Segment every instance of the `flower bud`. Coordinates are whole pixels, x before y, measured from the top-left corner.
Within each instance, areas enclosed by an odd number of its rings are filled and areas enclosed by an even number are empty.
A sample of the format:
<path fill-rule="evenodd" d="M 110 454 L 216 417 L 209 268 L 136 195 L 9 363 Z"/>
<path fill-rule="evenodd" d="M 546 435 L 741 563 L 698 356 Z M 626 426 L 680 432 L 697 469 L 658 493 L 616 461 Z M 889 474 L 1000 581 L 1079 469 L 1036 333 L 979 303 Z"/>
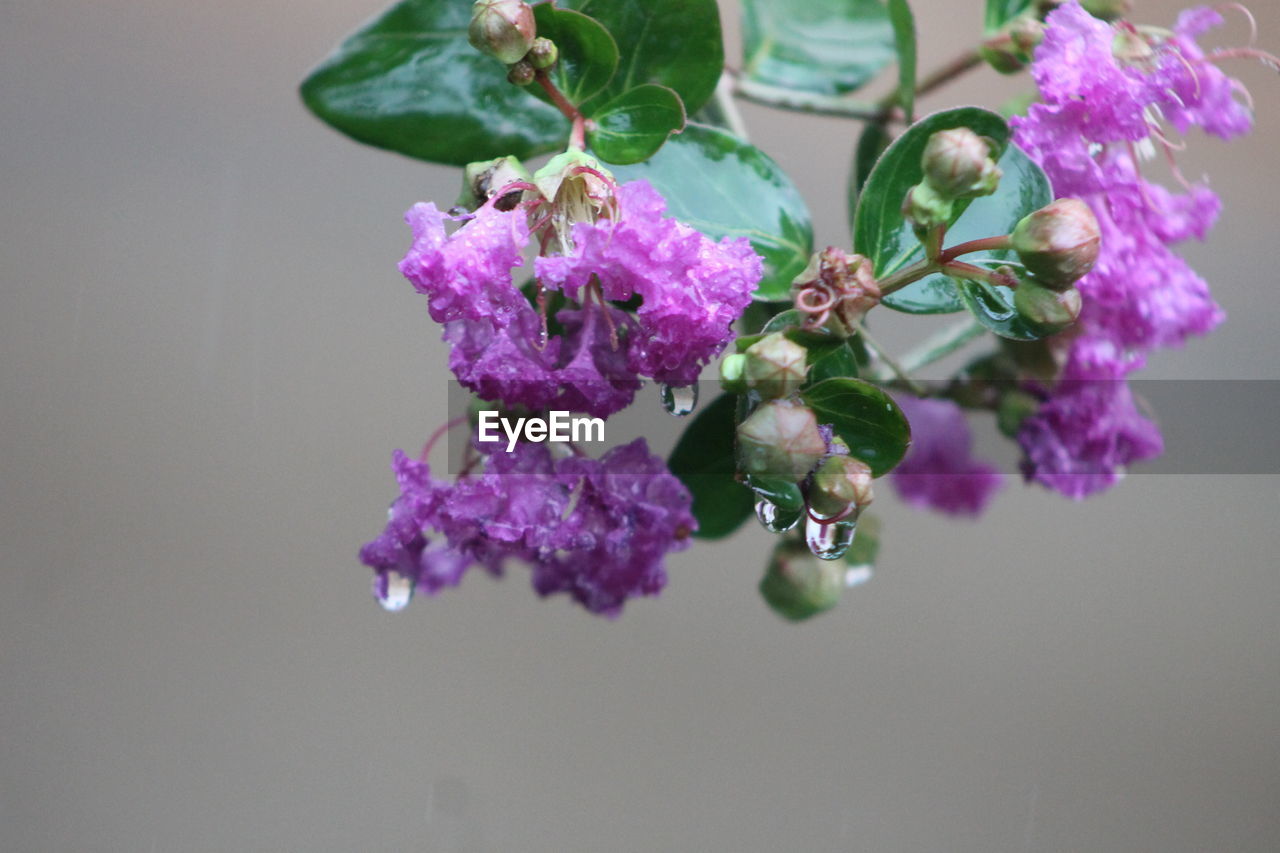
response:
<path fill-rule="evenodd" d="M 1011 234 L 1011 245 L 1029 272 L 1044 286 L 1059 289 L 1068 288 L 1091 269 L 1097 260 L 1100 244 L 1099 223 L 1088 205 L 1077 199 L 1064 197 L 1022 219 Z"/>
<path fill-rule="evenodd" d="M 825 460 L 816 471 L 809 494 L 809 505 L 815 514 L 828 518 L 843 514 L 853 506 L 855 513 L 869 505 L 873 498 L 871 469 L 863 462 L 850 456 L 836 455 Z"/>
<path fill-rule="evenodd" d="M 510 83 L 519 86 L 526 86 L 531 84 L 536 77 L 536 72 L 531 63 L 524 60 L 520 60 L 509 67 L 507 78 Z"/>
<path fill-rule="evenodd" d="M 516 182 L 531 182 L 530 173 L 516 157 L 506 156 L 491 160 L 470 163 L 465 166 L 463 187 L 456 204 L 472 210 L 483 204 L 506 185 Z M 505 211 L 513 209 L 521 198 L 521 193 L 513 192 L 495 203 L 495 207 Z"/>
<path fill-rule="evenodd" d="M 532 7 L 521 0 L 475 0 L 468 35 L 469 42 L 476 50 L 491 56 L 508 65 L 520 61 L 533 45 L 536 33 L 536 27 Z"/>
<path fill-rule="evenodd" d="M 773 332 L 746 349 L 745 354 L 744 379 L 747 387 L 757 391 L 764 399 L 785 398 L 798 390 L 805 380 L 807 369 L 806 361 L 807 353 L 806 349 L 788 338 L 781 332 Z"/>
<path fill-rule="evenodd" d="M 541 37 L 535 39 L 526 59 L 538 70 L 550 69 L 558 60 L 558 47 L 549 39 Z"/>
<path fill-rule="evenodd" d="M 721 388 L 728 393 L 743 393 L 748 389 L 744 376 L 747 358 L 744 354 L 735 353 L 726 356 L 722 359 L 719 366 Z"/>
<path fill-rule="evenodd" d="M 745 474 L 787 478 L 797 483 L 809 473 L 826 452 L 826 444 L 818 428 L 816 417 L 810 408 L 781 401 L 770 401 L 762 404 L 737 427 L 739 469 Z"/>
<path fill-rule="evenodd" d="M 940 197 L 949 200 L 987 195 L 995 191 L 1002 173 L 991 157 L 991 147 L 988 142 L 968 128 L 961 127 L 934 133 L 927 142 L 922 160 L 922 166 L 925 180 Z"/>
<path fill-rule="evenodd" d="M 1016 438 L 1024 420 L 1037 412 L 1039 408 L 1040 402 L 1034 395 L 1018 389 L 1011 389 L 1002 395 L 999 400 L 996 413 L 997 427 L 1002 434 L 1010 438 Z"/>
<path fill-rule="evenodd" d="M 953 201 L 942 196 L 926 181 L 909 189 L 904 199 L 902 210 L 903 217 L 917 228 L 926 230 L 949 222 L 953 211 Z"/>
<path fill-rule="evenodd" d="M 1017 73 L 1032 61 L 1032 52 L 1044 39 L 1044 25 L 1039 21 L 1030 17 L 1020 17 L 1011 22 L 1006 28 L 983 43 L 978 50 L 981 57 L 998 72 L 1005 74 Z"/>
<path fill-rule="evenodd" d="M 1029 277 L 1020 282 L 1014 293 L 1014 307 L 1022 319 L 1038 331 L 1046 335 L 1058 332 L 1071 325 L 1079 316 L 1082 306 L 1081 293 L 1074 287 L 1059 291 L 1042 286 Z"/>
<path fill-rule="evenodd" d="M 780 616 L 791 621 L 802 621 L 832 608 L 838 603 L 844 588 L 845 566 L 841 561 L 826 561 L 814 557 L 803 542 L 790 538 L 777 542 L 765 574 L 759 585 L 760 593 L 772 610 Z"/>

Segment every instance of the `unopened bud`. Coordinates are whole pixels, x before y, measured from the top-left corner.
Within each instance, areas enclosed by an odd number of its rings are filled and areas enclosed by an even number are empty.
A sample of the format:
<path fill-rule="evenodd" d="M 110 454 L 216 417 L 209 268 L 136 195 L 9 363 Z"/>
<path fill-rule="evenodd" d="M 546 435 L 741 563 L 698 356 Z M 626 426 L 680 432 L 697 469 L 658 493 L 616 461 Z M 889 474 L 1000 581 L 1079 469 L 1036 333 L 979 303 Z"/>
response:
<path fill-rule="evenodd" d="M 968 128 L 961 127 L 937 132 L 931 135 L 925 147 L 922 163 L 925 180 L 941 198 L 950 200 L 988 195 L 995 191 L 1002 173 L 991 157 L 991 147 L 988 142 Z"/>
<path fill-rule="evenodd" d="M 953 212 L 953 200 L 943 197 L 926 181 L 909 189 L 904 199 L 902 213 L 905 219 L 917 228 L 926 230 L 949 222 Z"/>
<path fill-rule="evenodd" d="M 1132 0 L 1081 0 L 1081 7 L 1093 16 L 1106 21 L 1111 21 L 1127 17 L 1132 10 Z"/>
<path fill-rule="evenodd" d="M 527 58 L 534 68 L 538 70 L 544 70 L 553 66 L 558 60 L 558 48 L 550 39 L 539 37 L 534 41 Z"/>
<path fill-rule="evenodd" d="M 1100 232 L 1097 219 L 1087 204 L 1075 198 L 1063 198 L 1056 201 L 1022 219 L 1011 234 L 1011 244 L 1028 271 L 1043 285 L 1059 289 L 1068 288 L 1092 269 L 1097 259 L 1100 246 Z"/>
<path fill-rule="evenodd" d="M 762 404 L 737 427 L 739 469 L 745 474 L 787 478 L 797 482 L 806 476 L 826 452 L 826 445 L 818 428 L 815 414 L 809 408 L 782 401 L 770 401 Z"/>
<path fill-rule="evenodd" d="M 806 364 L 807 352 L 805 348 L 786 337 L 783 332 L 775 332 L 765 337 L 745 350 L 746 361 L 744 373 L 745 384 L 766 399 L 787 397 L 799 389 L 805 380 L 807 368 Z"/>
<path fill-rule="evenodd" d="M 999 400 L 996 413 L 997 427 L 1002 434 L 1010 438 L 1015 438 L 1020 430 L 1023 422 L 1038 411 L 1040 403 L 1035 396 L 1024 391 L 1016 389 L 1012 389 L 1003 394 Z"/>
<path fill-rule="evenodd" d="M 765 574 L 759 585 L 760 593 L 772 610 L 780 616 L 791 621 L 802 621 L 832 608 L 839 602 L 844 588 L 846 567 L 841 561 L 821 560 L 814 556 L 803 542 L 788 538 L 780 541 L 775 547 Z"/>
<path fill-rule="evenodd" d="M 744 376 L 747 358 L 744 354 L 735 353 L 725 356 L 721 361 L 719 367 L 720 383 L 723 390 L 730 393 L 743 393 L 748 389 Z"/>
<path fill-rule="evenodd" d="M 1056 333 L 1070 326 L 1079 316 L 1082 306 L 1080 291 L 1073 287 L 1060 292 L 1043 286 L 1027 277 L 1019 283 L 1014 293 L 1014 307 L 1021 318 L 1039 332 L 1045 335 Z"/>
<path fill-rule="evenodd" d="M 475 0 L 468 35 L 469 42 L 476 49 L 509 65 L 520 61 L 533 45 L 536 33 L 536 26 L 532 7 L 522 0 Z"/>
<path fill-rule="evenodd" d="M 510 83 L 519 86 L 526 86 L 532 83 L 536 77 L 536 72 L 531 63 L 525 60 L 521 60 L 510 66 L 508 72 L 507 78 Z"/>
<path fill-rule="evenodd" d="M 863 462 L 850 456 L 838 455 L 827 458 L 816 471 L 809 494 L 809 505 L 816 514 L 829 518 L 844 514 L 852 508 L 855 513 L 869 505 L 873 498 L 871 469 Z"/>
<path fill-rule="evenodd" d="M 475 162 L 465 165 L 463 187 L 457 205 L 473 210 L 488 200 L 504 187 L 511 183 L 532 181 L 529 172 L 516 157 L 507 156 L 491 160 Z M 521 192 L 512 192 L 495 203 L 495 207 L 505 211 L 513 209 L 521 200 Z"/>

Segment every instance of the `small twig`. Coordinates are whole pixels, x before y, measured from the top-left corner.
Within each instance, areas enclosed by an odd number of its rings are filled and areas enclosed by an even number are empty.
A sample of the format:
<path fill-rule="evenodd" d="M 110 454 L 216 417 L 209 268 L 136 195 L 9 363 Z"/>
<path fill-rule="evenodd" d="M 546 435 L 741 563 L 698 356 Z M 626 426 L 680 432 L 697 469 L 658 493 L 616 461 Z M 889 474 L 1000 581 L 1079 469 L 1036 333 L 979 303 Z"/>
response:
<path fill-rule="evenodd" d="M 927 389 L 910 376 L 909 372 L 890 355 L 873 337 L 868 334 L 863 324 L 859 321 L 854 321 L 853 326 L 865 343 L 916 396 L 927 396 Z"/>
<path fill-rule="evenodd" d="M 955 352 L 974 339 L 982 335 L 987 330 L 975 319 L 970 317 L 943 329 L 928 338 L 902 356 L 900 363 L 905 370 L 913 373 Z"/>

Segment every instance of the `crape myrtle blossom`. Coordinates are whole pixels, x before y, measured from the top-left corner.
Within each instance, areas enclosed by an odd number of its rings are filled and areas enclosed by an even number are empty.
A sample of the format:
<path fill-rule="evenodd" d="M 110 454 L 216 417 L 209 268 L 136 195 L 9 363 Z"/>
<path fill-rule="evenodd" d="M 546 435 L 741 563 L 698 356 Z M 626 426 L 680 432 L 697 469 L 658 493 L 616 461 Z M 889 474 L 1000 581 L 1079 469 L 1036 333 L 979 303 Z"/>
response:
<path fill-rule="evenodd" d="M 459 583 L 466 570 L 475 565 L 500 576 L 509 560 L 530 564 L 534 589 L 543 596 L 564 592 L 591 612 L 615 617 L 629 597 L 655 595 L 665 586 L 664 556 L 669 552 L 684 549 L 696 527 L 688 491 L 667 469 L 663 460 L 650 454 L 644 439 L 613 448 L 598 459 L 576 456 L 558 456 L 545 444 L 520 443 L 510 453 L 495 444 L 474 444 L 484 463 L 483 473 L 465 473 L 452 483 L 432 477 L 427 463 L 395 451 L 392 466 L 401 492 L 392 504 L 384 532 L 361 549 L 360 561 L 374 570 L 374 595 L 386 602 L 391 581 L 405 582 L 428 595 Z"/>
<path fill-rule="evenodd" d="M 953 401 L 942 399 L 924 399 L 900 394 L 895 399 L 911 425 L 912 443 L 906 457 L 892 472 L 890 479 L 900 498 L 912 506 L 931 509 L 955 516 L 977 517 L 1004 484 L 1004 479 L 995 466 L 972 457 L 972 437 L 962 409 Z"/>
<path fill-rule="evenodd" d="M 417 290 L 427 295 L 432 318 L 445 325 L 444 339 L 451 345 L 450 366 L 461 383 L 485 399 L 536 409 L 565 408 L 605 417 L 629 405 L 643 377 L 676 386 L 692 384 L 700 371 L 732 338 L 731 326 L 746 306 L 764 270 L 746 238 L 713 240 L 665 215 L 665 201 L 645 180 L 620 184 L 591 165 L 570 168 L 546 193 L 547 182 L 510 184 L 493 195 L 452 234 L 446 234 L 446 217 L 431 203 L 417 203 L 406 215 L 414 240 L 399 268 Z M 540 251 L 533 265 L 537 297 L 531 300 L 513 282 L 512 269 L 524 266 L 523 254 L 531 240 Z M 554 314 L 548 307 L 550 291 L 558 291 L 570 302 Z M 513 192 L 524 192 L 521 202 L 501 211 L 495 203 Z"/>
<path fill-rule="evenodd" d="M 1242 84 L 1224 74 L 1193 40 L 1223 20 L 1215 10 L 1200 7 L 1183 12 L 1171 32 L 1152 33 L 1122 21 L 1113 26 L 1089 15 L 1073 0 L 1048 15 L 1043 43 L 1036 49 L 1032 71 L 1043 100 L 1012 121 L 1015 142 L 1043 167 L 1058 197 L 1077 197 L 1087 202 L 1099 221 L 1102 236 L 1099 257 L 1092 271 L 1077 283 L 1085 303 L 1078 325 L 1054 344 L 1066 352 L 1062 378 L 1038 412 L 1024 422 L 1019 434 L 1027 477 L 1077 499 L 1116 483 L 1128 463 L 1157 456 L 1163 450 L 1157 427 L 1139 414 L 1123 378 L 1144 365 L 1148 351 L 1182 344 L 1190 335 L 1206 334 L 1224 318 L 1204 282 L 1169 246 L 1192 238 L 1203 239 L 1221 209 L 1217 196 L 1205 185 L 1188 183 L 1172 168 L 1183 189 L 1175 193 L 1142 177 L 1141 156 L 1156 149 L 1173 152 L 1164 126 L 1184 132 L 1194 125 L 1225 140 L 1248 131 L 1253 123 Z"/>

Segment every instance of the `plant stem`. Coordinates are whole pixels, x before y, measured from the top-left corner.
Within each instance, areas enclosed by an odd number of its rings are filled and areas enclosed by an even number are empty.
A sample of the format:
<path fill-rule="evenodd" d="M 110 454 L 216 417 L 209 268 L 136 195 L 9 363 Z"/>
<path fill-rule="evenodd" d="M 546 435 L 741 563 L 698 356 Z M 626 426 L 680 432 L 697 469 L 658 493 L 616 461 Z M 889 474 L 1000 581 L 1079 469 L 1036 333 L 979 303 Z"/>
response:
<path fill-rule="evenodd" d="M 949 248 L 941 253 L 939 260 L 944 263 L 949 262 L 962 255 L 982 251 L 1001 250 L 1010 249 L 1010 235 L 1001 235 L 969 241 Z"/>
<path fill-rule="evenodd" d="M 547 94 L 553 103 L 572 124 L 569 146 L 582 150 L 585 146 L 586 119 L 574 104 L 567 99 L 554 83 L 545 69 L 536 71 L 535 80 Z"/>
<path fill-rule="evenodd" d="M 988 270 L 971 264 L 953 260 L 941 265 L 941 271 L 952 276 L 965 279 L 982 281 L 995 286 L 1003 286 L 1011 289 L 1016 288 L 1018 284 L 1017 280 L 992 270 Z"/>
<path fill-rule="evenodd" d="M 922 260 L 892 274 L 877 283 L 882 296 L 890 294 L 941 269 L 940 265 L 932 261 Z"/>

